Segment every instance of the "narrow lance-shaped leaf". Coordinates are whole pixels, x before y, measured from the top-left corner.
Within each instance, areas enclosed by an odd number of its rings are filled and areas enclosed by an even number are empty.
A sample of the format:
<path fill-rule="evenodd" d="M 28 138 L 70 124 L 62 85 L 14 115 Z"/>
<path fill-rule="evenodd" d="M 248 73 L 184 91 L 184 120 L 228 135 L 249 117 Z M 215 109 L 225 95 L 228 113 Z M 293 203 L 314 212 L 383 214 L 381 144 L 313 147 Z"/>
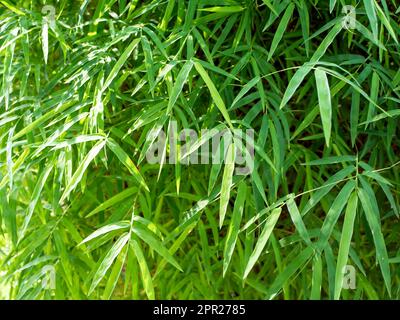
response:
<path fill-rule="evenodd" d="M 244 208 L 244 203 L 246 199 L 247 193 L 247 188 L 246 184 L 242 181 L 239 185 L 237 196 L 233 210 L 231 222 L 228 230 L 228 234 L 226 238 L 224 252 L 223 275 L 224 277 L 227 270 L 233 254 L 234 249 L 240 229 L 240 225 Z"/>
<path fill-rule="evenodd" d="M 267 293 L 266 299 L 273 299 L 277 295 L 284 285 L 299 269 L 303 267 L 306 262 L 311 258 L 314 252 L 312 247 L 307 247 L 288 263 L 283 272 L 278 275 L 268 290 L 268 295 Z"/>
<path fill-rule="evenodd" d="M 294 7 L 295 9 L 295 5 L 294 3 L 290 3 L 281 19 L 273 39 L 271 45 L 267 60 L 268 61 L 271 59 L 276 49 L 284 34 L 293 13 Z"/>
<path fill-rule="evenodd" d="M 147 296 L 150 300 L 154 300 L 155 298 L 155 293 L 151 274 L 150 273 L 148 266 L 146 262 L 146 259 L 140 246 L 137 241 L 133 240 L 130 243 L 139 265 L 140 270 L 144 288 Z"/>
<path fill-rule="evenodd" d="M 102 203 L 88 214 L 86 218 L 90 217 L 102 211 L 107 209 L 124 200 L 134 194 L 138 192 L 138 188 L 136 187 L 131 187 L 119 193 Z"/>
<path fill-rule="evenodd" d="M 355 167 L 353 165 L 349 165 L 351 166 L 346 167 L 338 172 L 332 176 L 311 196 L 309 200 L 304 207 L 301 214 L 303 216 L 308 213 L 311 209 L 317 205 L 322 198 L 340 182 L 346 178 L 347 176 L 355 171 Z"/>
<path fill-rule="evenodd" d="M 195 62 L 194 65 L 197 71 L 203 79 L 209 90 L 212 98 L 215 104 L 220 111 L 230 127 L 233 129 L 232 123 L 227 110 L 225 104 L 220 95 L 217 89 L 209 76 L 207 72 L 199 62 Z"/>
<path fill-rule="evenodd" d="M 344 224 L 343 225 L 338 255 L 336 270 L 335 278 L 335 282 L 334 299 L 339 299 L 341 291 L 343 285 L 344 267 L 346 266 L 353 232 L 354 223 L 356 215 L 358 202 L 358 197 L 356 192 L 353 192 L 348 202 L 345 214 Z"/>
<path fill-rule="evenodd" d="M 315 71 L 315 77 L 317 88 L 319 105 L 324 134 L 326 143 L 328 147 L 330 142 L 332 122 L 332 110 L 330 90 L 328 80 L 326 74 L 323 70 L 317 69 Z"/>
<path fill-rule="evenodd" d="M 160 241 L 155 238 L 151 232 L 137 224 L 131 228 L 132 232 L 134 233 L 140 238 L 148 244 L 151 248 L 157 252 L 172 265 L 179 270 L 182 271 L 182 269 L 178 263 L 172 256 Z"/>
<path fill-rule="evenodd" d="M 320 300 L 321 296 L 322 275 L 322 267 L 323 267 L 322 263 L 322 259 L 320 254 L 316 254 L 314 257 L 313 261 L 312 276 L 312 285 L 310 299 L 313 300 Z"/>
<path fill-rule="evenodd" d="M 257 76 L 245 84 L 236 97 L 232 103 L 231 107 L 232 109 L 248 91 L 253 87 L 261 80 L 259 76 Z"/>
<path fill-rule="evenodd" d="M 234 171 L 235 163 L 235 154 L 236 156 L 235 143 L 231 142 L 226 153 L 225 164 L 221 188 L 220 204 L 219 217 L 219 224 L 220 228 L 222 228 L 230 197 L 230 192 L 232 185 L 232 179 Z"/>
<path fill-rule="evenodd" d="M 294 94 L 304 79 L 311 70 L 313 65 L 317 63 L 324 54 L 329 46 L 333 41 L 337 35 L 342 29 L 341 23 L 336 23 L 332 28 L 328 34 L 321 43 L 320 45 L 311 58 L 308 64 L 306 64 L 300 67 L 290 81 L 281 102 L 280 109 L 287 105 L 287 104 Z"/>
<path fill-rule="evenodd" d="M 88 294 L 90 295 L 99 284 L 100 282 L 104 277 L 107 271 L 111 266 L 115 259 L 120 253 L 128 241 L 130 236 L 129 233 L 125 233 L 127 234 L 122 235 L 114 244 L 108 252 L 100 264 L 93 278 Z"/>
<path fill-rule="evenodd" d="M 36 206 L 40 198 L 41 193 L 47 180 L 47 179 L 51 172 L 53 168 L 53 163 L 49 163 L 45 168 L 40 175 L 33 191 L 29 204 L 25 218 L 22 227 L 20 237 L 22 239 L 28 227 L 29 223 L 31 219 Z"/>
<path fill-rule="evenodd" d="M 14 189 L 13 188 L 13 170 L 14 164 L 12 158 L 12 150 L 13 146 L 12 137 L 14 133 L 15 129 L 15 126 L 9 130 L 8 138 L 6 146 L 6 153 L 7 165 L 7 169 L 9 184 L 10 190 Z"/>
<path fill-rule="evenodd" d="M 352 192 L 356 186 L 356 182 L 353 180 L 349 180 L 341 190 L 338 195 L 335 199 L 326 215 L 325 219 L 320 231 L 320 236 L 318 241 L 317 246 L 320 251 L 324 250 L 328 242 L 329 238 L 338 219 Z"/>
<path fill-rule="evenodd" d="M 133 162 L 127 154 L 112 138 L 108 138 L 107 141 L 107 145 L 110 149 L 117 157 L 120 161 L 129 171 L 138 183 L 142 186 L 148 191 L 149 191 L 149 189 L 144 180 L 144 179 L 137 168 L 136 167 Z"/>
<path fill-rule="evenodd" d="M 94 239 L 101 236 L 113 231 L 119 230 L 126 229 L 130 227 L 130 223 L 127 221 L 123 221 L 111 224 L 102 227 L 94 232 L 83 240 L 82 241 L 79 245 L 81 245 Z"/>
<path fill-rule="evenodd" d="M 255 248 L 249 259 L 246 267 L 244 272 L 243 279 L 246 279 L 251 270 L 254 266 L 261 254 L 278 220 L 282 210 L 281 207 L 273 210 L 265 223 L 263 230 L 259 237 Z"/>
<path fill-rule="evenodd" d="M 114 79 L 118 74 L 120 70 L 127 60 L 133 51 L 140 41 L 140 39 L 134 39 L 121 55 L 108 76 L 104 83 L 101 91 L 103 91 L 108 88 Z"/>
<path fill-rule="evenodd" d="M 167 110 L 167 114 L 169 114 L 170 113 L 178 98 L 182 91 L 184 85 L 193 66 L 193 62 L 190 60 L 184 64 L 177 77 L 170 96 L 169 98 Z"/>
<path fill-rule="evenodd" d="M 124 266 L 124 264 L 126 257 L 128 249 L 128 247 L 124 247 L 126 248 L 123 248 L 119 255 L 118 255 L 109 275 L 105 289 L 103 293 L 102 299 L 106 300 L 110 299 L 110 298 L 114 291 L 116 287 Z"/>
<path fill-rule="evenodd" d="M 290 215 L 293 222 L 298 232 L 307 245 L 312 246 L 312 244 L 306 227 L 303 221 L 298 208 L 294 200 L 293 196 L 288 199 L 288 200 L 286 204 Z"/>
<path fill-rule="evenodd" d="M 47 18 L 44 18 L 42 29 L 41 37 L 43 54 L 45 63 L 46 65 L 48 61 L 49 48 L 48 31 L 49 24 L 48 26 Z"/>
<path fill-rule="evenodd" d="M 64 191 L 64 192 L 61 197 L 60 202 L 61 204 L 75 188 L 80 181 L 81 181 L 84 174 L 87 168 L 92 161 L 102 149 L 106 143 L 106 142 L 107 141 L 103 140 L 97 143 L 89 152 L 85 157 L 82 162 L 78 167 Z"/>
<path fill-rule="evenodd" d="M 375 39 L 378 39 L 378 22 L 375 9 L 374 2 L 373 0 L 363 0 L 364 6 L 369 20 L 373 35 Z"/>
<path fill-rule="evenodd" d="M 374 241 L 377 259 L 380 266 L 381 270 L 387 290 L 390 297 L 391 293 L 391 274 L 389 264 L 389 260 L 384 238 L 381 227 L 380 222 L 377 217 L 380 215 L 373 211 L 374 207 L 369 196 L 368 196 L 366 191 L 362 188 L 358 188 L 358 195 L 361 203 L 371 231 Z"/>
<path fill-rule="evenodd" d="M 329 6 L 329 10 L 331 14 L 335 6 L 336 2 L 336 0 L 330 0 Z"/>

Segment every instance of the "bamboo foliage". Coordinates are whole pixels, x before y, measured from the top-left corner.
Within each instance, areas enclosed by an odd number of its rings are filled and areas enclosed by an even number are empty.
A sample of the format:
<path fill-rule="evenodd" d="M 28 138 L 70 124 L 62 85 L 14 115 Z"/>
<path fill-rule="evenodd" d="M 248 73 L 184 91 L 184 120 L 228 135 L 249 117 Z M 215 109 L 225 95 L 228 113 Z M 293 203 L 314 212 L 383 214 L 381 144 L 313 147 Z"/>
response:
<path fill-rule="evenodd" d="M 399 238 L 400 161 L 399 118 L 400 114 L 399 7 L 398 1 L 246 0 L 157 0 L 41 1 L 0 0 L 0 297 L 14 299 L 357 299 L 400 298 L 399 265 L 400 261 Z M 253 129 L 252 154 L 245 150 L 236 136 L 212 155 L 226 160 L 196 164 L 192 161 L 219 131 L 231 132 Z M 198 133 L 190 147 L 173 144 L 173 132 L 186 129 Z M 238 174 L 238 151 L 253 164 L 248 174 Z M 355 270 L 355 288 L 344 287 L 348 274 L 343 271 L 350 266 Z M 148 161 L 152 151 L 157 162 Z"/>

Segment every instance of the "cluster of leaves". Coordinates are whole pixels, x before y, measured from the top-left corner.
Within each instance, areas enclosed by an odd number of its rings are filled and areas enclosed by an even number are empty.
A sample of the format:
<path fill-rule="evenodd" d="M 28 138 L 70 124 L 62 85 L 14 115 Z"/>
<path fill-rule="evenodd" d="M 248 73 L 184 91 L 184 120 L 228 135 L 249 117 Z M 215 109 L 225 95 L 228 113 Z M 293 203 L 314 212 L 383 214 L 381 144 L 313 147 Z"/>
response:
<path fill-rule="evenodd" d="M 399 158 L 400 47 L 399 6 L 396 0 L 331 1 L 323 0 L 73 0 L 0 0 L 0 288 L 2 297 L 17 299 L 157 299 L 272 299 L 355 299 L 400 298 L 399 202 L 400 196 Z M 172 119 L 182 128 L 254 129 L 254 170 L 247 176 L 236 175 L 233 163 L 191 165 L 150 164 L 145 158 L 162 127 L 168 133 Z M 347 264 L 356 267 L 356 290 L 342 290 L 343 269 Z M 355 6 L 355 29 L 344 29 L 342 9 L 346 4 Z M 193 144 L 188 156 L 212 137 L 205 135 Z M 168 140 L 160 155 L 162 161 L 171 151 Z M 49 269 L 55 279 L 49 288 Z M 234 141 L 227 150 L 236 150 Z"/>

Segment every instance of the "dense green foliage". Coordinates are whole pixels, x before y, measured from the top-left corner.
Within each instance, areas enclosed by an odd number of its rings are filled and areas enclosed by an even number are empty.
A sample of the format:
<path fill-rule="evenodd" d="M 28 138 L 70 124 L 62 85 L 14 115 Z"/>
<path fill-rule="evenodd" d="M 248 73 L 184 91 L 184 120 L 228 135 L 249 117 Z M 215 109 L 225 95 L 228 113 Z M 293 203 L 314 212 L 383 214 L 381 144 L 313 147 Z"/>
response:
<path fill-rule="evenodd" d="M 78 0 L 0 0 L 0 297 L 15 299 L 224 299 L 359 299 L 400 298 L 400 227 L 398 222 L 400 191 L 399 103 L 400 99 L 399 0 L 225 0 Z M 231 163 L 190 165 L 150 164 L 144 156 L 156 140 L 147 134 L 161 125 L 166 133 L 174 119 L 180 129 L 189 128 L 199 132 L 204 128 L 254 129 L 254 171 L 249 175 L 237 175 Z M 342 290 L 344 266 L 355 266 L 356 289 Z M 343 16 L 344 5 L 355 5 L 355 16 Z M 169 143 L 162 152 L 162 159 L 172 152 Z"/>

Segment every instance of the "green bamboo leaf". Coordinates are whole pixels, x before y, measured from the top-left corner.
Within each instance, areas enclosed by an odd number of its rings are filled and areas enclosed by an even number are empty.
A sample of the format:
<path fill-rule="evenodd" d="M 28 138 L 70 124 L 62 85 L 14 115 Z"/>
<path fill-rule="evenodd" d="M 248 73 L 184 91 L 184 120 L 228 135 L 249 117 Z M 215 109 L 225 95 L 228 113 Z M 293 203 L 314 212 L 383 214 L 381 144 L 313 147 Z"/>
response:
<path fill-rule="evenodd" d="M 350 116 L 350 129 L 352 146 L 354 147 L 358 133 L 358 129 L 360 102 L 360 93 L 355 91 L 352 94 L 352 100 Z"/>
<path fill-rule="evenodd" d="M 303 221 L 298 208 L 294 200 L 293 194 L 288 200 L 286 204 L 290 215 L 293 222 L 299 234 L 305 242 L 307 245 L 312 246 L 312 244 L 306 227 Z"/>
<path fill-rule="evenodd" d="M 286 106 L 289 101 L 292 97 L 302 82 L 307 75 L 312 69 L 313 65 L 318 62 L 325 53 L 329 46 L 333 41 L 341 30 L 342 28 L 341 24 L 337 22 L 332 28 L 328 34 L 321 43 L 311 58 L 308 64 L 306 64 L 300 67 L 290 81 L 281 102 L 280 106 L 281 110 L 284 106 Z"/>
<path fill-rule="evenodd" d="M 244 204 L 246 199 L 247 193 L 247 188 L 246 184 L 242 181 L 239 185 L 237 193 L 237 196 L 234 207 L 231 221 L 226 238 L 224 250 L 223 276 L 224 277 L 229 266 L 233 253 L 234 249 L 240 230 L 240 225 L 244 208 Z"/>
<path fill-rule="evenodd" d="M 24 162 L 27 157 L 28 157 L 29 153 L 29 149 L 25 149 L 15 162 L 13 164 L 12 169 L 8 168 L 7 167 L 8 175 L 4 176 L 0 183 L 0 190 L 4 188 L 6 186 L 10 179 L 10 173 L 12 174 L 11 175 L 19 169 Z M 12 160 L 10 158 L 12 157 L 11 153 L 12 149 L 10 141 L 10 139 L 6 148 L 8 166 L 10 165 Z"/>
<path fill-rule="evenodd" d="M 317 166 L 324 165 L 339 163 L 346 162 L 355 162 L 357 161 L 357 157 L 356 156 L 348 155 L 342 155 L 344 156 L 339 156 L 325 157 L 321 159 L 310 161 L 303 164 L 304 165 L 308 166 L 312 166 L 317 165 Z"/>
<path fill-rule="evenodd" d="M 377 13 L 380 20 L 381 21 L 397 44 L 398 44 L 398 40 L 395 32 L 391 25 L 389 20 L 386 16 L 382 9 L 381 9 L 376 0 L 374 0 L 374 6 L 377 10 Z"/>
<path fill-rule="evenodd" d="M 384 238 L 381 227 L 379 219 L 379 212 L 374 212 L 374 206 L 369 195 L 367 193 L 363 188 L 358 188 L 358 195 L 369 225 L 374 241 L 376 252 L 377 259 L 381 269 L 382 274 L 389 296 L 391 296 L 391 274 L 389 264 L 389 260 Z"/>
<path fill-rule="evenodd" d="M 7 199 L 6 190 L 0 187 L 0 198 L 2 205 L 2 212 L 0 222 L 4 221 L 5 231 L 10 235 L 12 245 L 16 247 L 18 239 L 17 228 L 17 212 L 15 202 L 13 199 Z"/>
<path fill-rule="evenodd" d="M 181 156 L 181 160 L 185 159 L 187 157 L 197 150 L 215 136 L 217 135 L 226 128 L 225 124 L 219 124 L 211 130 L 208 130 L 198 138 L 195 142 L 191 143 L 189 149 Z"/>
<path fill-rule="evenodd" d="M 0 3 L 15 13 L 19 15 L 25 15 L 25 13 L 20 10 L 14 5 L 9 1 L 5 0 L 1 0 Z"/>
<path fill-rule="evenodd" d="M 279 293 L 282 288 L 297 271 L 303 267 L 312 256 L 314 252 L 311 247 L 307 247 L 302 251 L 294 258 L 290 262 L 285 268 L 283 272 L 278 275 L 268 290 L 268 293 L 266 297 L 268 300 L 272 299 Z"/>
<path fill-rule="evenodd" d="M 319 239 L 317 243 L 317 248 L 322 252 L 328 243 L 328 241 L 339 217 L 350 196 L 352 192 L 356 186 L 356 182 L 353 180 L 349 180 L 341 190 L 338 195 L 335 199 L 326 215 L 324 222 L 321 228 L 320 233 Z"/>
<path fill-rule="evenodd" d="M 113 206 L 118 203 L 124 200 L 134 194 L 138 192 L 138 188 L 136 187 L 133 187 L 126 189 L 102 203 L 88 214 L 87 213 L 86 218 L 90 217 Z"/>
<path fill-rule="evenodd" d="M 144 288 L 147 296 L 149 300 L 153 300 L 155 299 L 155 295 L 153 283 L 151 275 L 142 250 L 138 242 L 134 240 L 133 239 L 130 243 L 134 254 L 136 257 L 137 261 L 138 261 Z"/>
<path fill-rule="evenodd" d="M 343 278 L 344 274 L 343 272 L 344 268 L 347 264 L 350 246 L 353 233 L 354 223 L 356 215 L 358 202 L 358 197 L 356 192 L 353 192 L 349 199 L 346 210 L 344 222 L 340 242 L 337 263 L 336 267 L 335 282 L 334 299 L 336 300 L 340 298 L 340 294 L 343 286 Z"/>
<path fill-rule="evenodd" d="M 107 253 L 101 262 L 96 272 L 93 277 L 91 285 L 87 294 L 91 295 L 100 282 L 104 277 L 108 269 L 109 269 L 116 258 L 120 253 L 128 241 L 130 236 L 130 233 L 125 233 L 118 239 Z"/>
<path fill-rule="evenodd" d="M 64 191 L 64 192 L 61 197 L 59 202 L 62 203 L 70 194 L 75 188 L 80 181 L 81 181 L 86 170 L 89 165 L 92 161 L 102 149 L 106 143 L 106 142 L 107 141 L 103 140 L 97 143 L 89 152 L 85 157 L 82 162 L 78 167 Z"/>
<path fill-rule="evenodd" d="M 79 246 L 83 244 L 99 237 L 113 231 L 119 230 L 126 229 L 130 227 L 130 223 L 126 221 L 123 221 L 111 224 L 102 227 L 94 232 L 83 240 L 82 241 L 79 245 Z"/>
<path fill-rule="evenodd" d="M 194 57 L 193 60 L 193 61 L 197 62 L 203 66 L 204 68 L 228 78 L 239 81 L 239 79 L 230 73 L 208 62 L 198 59 Z"/>
<path fill-rule="evenodd" d="M 45 20 L 42 26 L 41 38 L 42 44 L 42 48 L 44 59 L 45 64 L 47 64 L 48 60 L 49 48 L 48 29 L 49 26 L 47 20 Z"/>
<path fill-rule="evenodd" d="M 154 95 L 154 92 L 153 92 L 155 84 L 155 79 L 154 62 L 153 55 L 150 43 L 147 38 L 146 36 L 142 35 L 141 40 L 142 45 L 143 49 L 143 54 L 144 54 L 147 77 L 150 87 L 152 95 Z"/>
<path fill-rule="evenodd" d="M 215 12 L 222 13 L 220 12 L 227 13 L 234 13 L 243 11 L 245 8 L 241 6 L 216 6 L 214 7 L 210 7 L 206 8 L 198 9 L 200 11 Z"/>
<path fill-rule="evenodd" d="M 379 75 L 375 72 L 373 72 L 372 75 L 371 83 L 370 96 L 370 102 L 368 106 L 367 120 L 365 126 L 366 128 L 369 122 L 370 123 L 372 119 L 375 114 L 375 106 L 378 98 L 379 84 Z"/>
<path fill-rule="evenodd" d="M 39 155 L 45 148 L 53 144 L 54 141 L 58 138 L 64 133 L 72 127 L 75 123 L 79 122 L 87 117 L 89 113 L 86 112 L 82 113 L 70 120 L 60 127 L 56 129 L 54 133 L 32 154 L 32 157 L 35 157 Z"/>
<path fill-rule="evenodd" d="M 312 69 L 311 67 L 307 65 L 302 65 L 296 72 L 289 82 L 289 83 L 283 97 L 280 105 L 280 109 L 281 109 L 286 106 L 299 87 L 302 82 L 307 75 Z"/>
<path fill-rule="evenodd" d="M 143 27 L 143 31 L 148 34 L 151 39 L 160 51 L 165 58 L 168 58 L 168 55 L 165 50 L 165 46 L 162 42 L 160 38 L 158 37 L 156 33 L 155 33 L 150 29 L 146 27 Z"/>
<path fill-rule="evenodd" d="M 270 0 L 262 0 L 262 1 L 272 12 L 275 16 L 278 16 L 279 15 L 276 10 L 276 9 L 273 4 L 272 4 Z"/>
<path fill-rule="evenodd" d="M 194 221 L 194 222 L 187 226 L 187 228 L 182 232 L 178 238 L 173 244 L 168 251 L 172 255 L 181 248 L 181 247 L 183 243 L 192 231 L 197 225 L 199 221 Z M 167 260 L 163 260 L 158 264 L 156 274 L 155 272 L 155 277 L 164 269 L 167 264 Z"/>
<path fill-rule="evenodd" d="M 400 116 L 400 109 L 396 109 L 394 110 L 390 110 L 386 112 L 377 115 L 372 119 L 368 122 L 368 123 L 376 122 L 389 117 L 390 118 L 398 116 Z M 360 123 L 363 124 L 367 123 L 367 122 L 363 122 L 365 123 Z"/>
<path fill-rule="evenodd" d="M 135 224 L 131 229 L 133 233 L 134 233 L 145 242 L 154 250 L 158 253 L 168 262 L 176 268 L 181 271 L 182 271 L 182 269 L 175 259 L 173 257 L 160 241 L 155 238 L 151 232 L 141 226 L 137 224 Z"/>
<path fill-rule="evenodd" d="M 229 126 L 233 129 L 233 127 L 227 110 L 225 104 L 220 95 L 217 89 L 209 76 L 207 72 L 199 62 L 194 62 L 194 65 L 197 71 L 207 86 L 210 92 L 212 98 L 215 104 L 222 114 L 224 118 L 227 122 Z"/>
<path fill-rule="evenodd" d="M 177 77 L 173 88 L 170 95 L 167 110 L 168 115 L 170 113 L 178 98 L 182 91 L 183 87 L 187 80 L 190 72 L 193 66 L 193 62 L 190 60 L 184 64 Z"/>
<path fill-rule="evenodd" d="M 326 74 L 323 70 L 317 69 L 315 71 L 315 78 L 317 87 L 318 97 L 320 112 L 323 128 L 325 139 L 327 146 L 329 147 L 331 133 L 332 121 L 332 110 L 330 90 L 328 80 Z"/>
<path fill-rule="evenodd" d="M 316 254 L 313 259 L 312 276 L 312 285 L 310 297 L 310 300 L 319 300 L 321 299 L 321 295 L 322 275 L 322 260 L 321 255 L 317 254 Z"/>
<path fill-rule="evenodd" d="M 234 107 L 241 98 L 253 87 L 260 81 L 260 77 L 258 76 L 257 76 L 245 84 L 241 90 L 232 103 L 230 109 L 233 109 Z"/>
<path fill-rule="evenodd" d="M 110 86 L 112 82 L 118 74 L 120 70 L 123 66 L 133 51 L 142 39 L 138 38 L 140 39 L 134 39 L 125 50 L 121 55 L 120 57 L 110 72 L 102 87 L 101 93 L 102 92 L 103 92 Z"/>
<path fill-rule="evenodd" d="M 276 208 L 278 209 L 274 209 L 268 217 L 261 234 L 260 235 L 256 244 L 256 246 L 250 257 L 248 261 L 244 272 L 243 279 L 246 279 L 251 270 L 254 266 L 261 254 L 278 220 L 282 210 L 281 208 Z"/>
<path fill-rule="evenodd" d="M 335 6 L 336 2 L 336 0 L 330 0 L 329 6 L 329 10 L 331 14 Z"/>
<path fill-rule="evenodd" d="M 281 19 L 272 41 L 270 49 L 267 60 L 268 62 L 272 57 L 287 28 L 289 22 L 291 18 L 295 7 L 294 3 L 290 3 Z"/>
<path fill-rule="evenodd" d="M 378 39 L 378 22 L 375 9 L 374 2 L 374 1 L 367 0 L 363 0 L 364 6 L 370 23 L 373 35 L 375 39 Z"/>
<path fill-rule="evenodd" d="M 389 186 L 391 187 L 392 185 L 388 180 L 378 173 L 370 166 L 361 160 L 358 165 L 365 170 L 362 174 L 362 176 L 360 177 L 366 176 L 371 178 L 377 181 L 377 182 L 384 192 L 394 212 L 397 216 L 399 215 L 399 211 L 398 209 L 392 193 L 391 192 L 389 188 Z M 369 183 L 365 183 L 364 179 L 362 179 L 363 186 L 367 187 Z"/>
<path fill-rule="evenodd" d="M 128 250 L 126 249 L 129 247 L 125 247 L 121 252 L 116 259 L 116 261 L 113 266 L 110 274 L 107 280 L 107 282 L 102 298 L 104 300 L 109 300 L 116 287 L 119 278 L 123 269 L 124 264 Z"/>
<path fill-rule="evenodd" d="M 68 252 L 65 243 L 62 230 L 58 229 L 57 229 L 52 232 L 55 245 L 56 251 L 59 257 L 63 271 L 63 277 L 67 284 L 72 285 L 73 281 L 71 264 Z"/>
<path fill-rule="evenodd" d="M 50 146 L 53 146 L 52 150 L 56 150 L 61 149 L 68 147 L 69 147 L 75 144 L 79 144 L 92 141 L 96 141 L 104 139 L 106 137 L 103 135 L 81 135 L 74 138 L 60 142 L 58 142 L 50 143 Z"/>
<path fill-rule="evenodd" d="M 318 204 L 321 199 L 327 194 L 340 182 L 347 176 L 355 171 L 355 167 L 351 165 L 341 170 L 332 176 L 311 196 L 309 200 L 304 207 L 301 213 L 302 217 L 303 216 L 311 210 L 314 206 Z"/>
<path fill-rule="evenodd" d="M 54 108 L 49 111 L 29 124 L 20 131 L 16 133 L 13 137 L 13 141 L 17 140 L 26 134 L 27 134 L 34 130 L 34 129 L 38 129 L 42 124 L 50 119 L 55 116 L 61 113 L 65 113 L 67 109 L 71 107 L 74 103 L 74 101 L 69 101 L 65 103 L 61 103 Z M 81 104 L 80 107 L 84 107 L 84 104 Z"/>
<path fill-rule="evenodd" d="M 145 190 L 149 191 L 149 189 L 144 179 L 128 155 L 112 138 L 108 138 L 107 141 L 107 145 L 110 149 L 124 165 L 129 171 L 138 183 L 145 188 Z"/>
<path fill-rule="evenodd" d="M 7 142 L 6 147 L 6 160 L 8 177 L 10 190 L 14 189 L 13 188 L 13 170 L 14 164 L 12 159 L 13 155 L 12 150 L 13 146 L 12 137 L 14 133 L 15 129 L 15 126 L 9 130 Z"/>
<path fill-rule="evenodd" d="M 236 154 L 235 143 L 231 142 L 226 153 L 224 171 L 222 180 L 221 191 L 220 201 L 219 218 L 219 227 L 222 228 L 230 197 L 230 192 L 232 185 L 232 180 L 234 171 L 235 163 L 235 158 Z"/>
<path fill-rule="evenodd" d="M 31 219 L 34 211 L 44 187 L 47 180 L 50 174 L 53 169 L 53 164 L 51 163 L 46 166 L 46 167 L 41 173 L 36 184 L 31 197 L 27 211 L 21 230 L 20 238 L 24 238 L 23 237 L 27 229 Z"/>

